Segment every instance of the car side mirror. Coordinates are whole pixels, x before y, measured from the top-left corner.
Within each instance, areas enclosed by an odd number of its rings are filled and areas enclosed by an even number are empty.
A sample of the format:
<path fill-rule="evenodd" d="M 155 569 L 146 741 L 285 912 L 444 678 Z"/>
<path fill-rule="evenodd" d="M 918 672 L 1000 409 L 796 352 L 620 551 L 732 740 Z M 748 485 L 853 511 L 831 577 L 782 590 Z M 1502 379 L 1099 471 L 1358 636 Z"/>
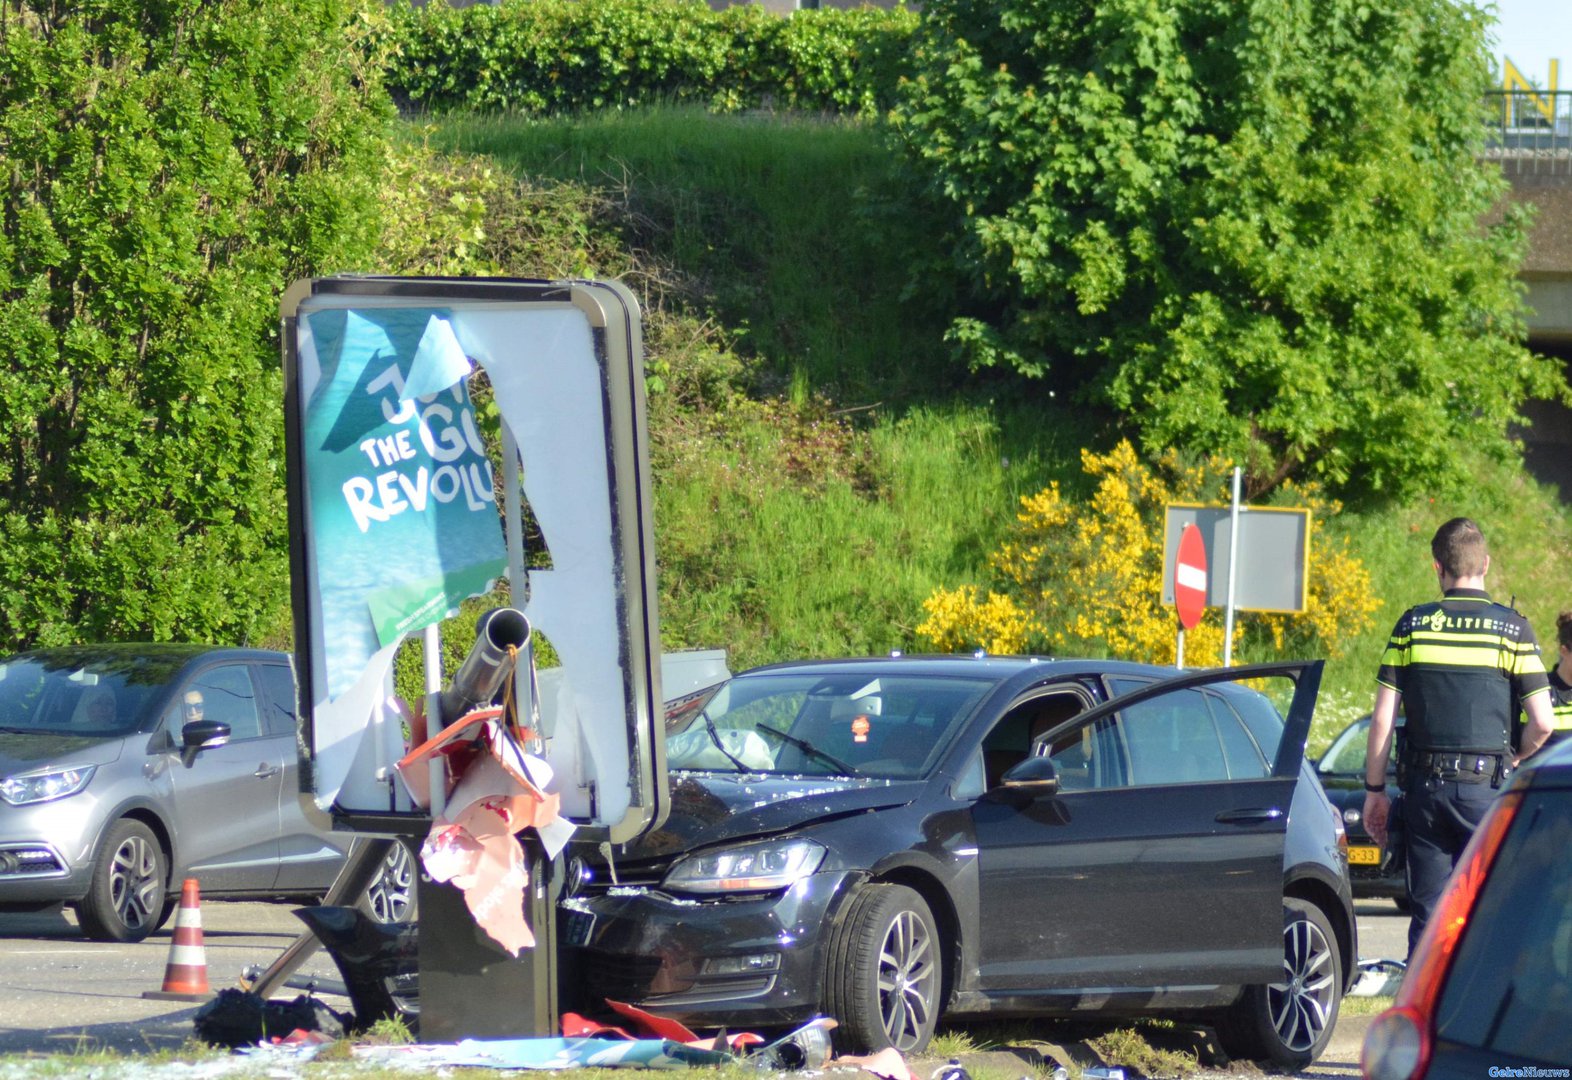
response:
<path fill-rule="evenodd" d="M 1035 756 L 1027 758 L 1008 769 L 1000 778 L 1000 783 L 995 790 L 1009 798 L 1033 798 L 1057 794 L 1059 789 L 1059 778 L 1053 760 L 1046 756 Z"/>
<path fill-rule="evenodd" d="M 199 750 L 221 747 L 228 742 L 231 734 L 231 727 L 227 723 L 211 720 L 199 720 L 187 723 L 181 728 L 182 750 L 182 761 L 189 765 Z"/>

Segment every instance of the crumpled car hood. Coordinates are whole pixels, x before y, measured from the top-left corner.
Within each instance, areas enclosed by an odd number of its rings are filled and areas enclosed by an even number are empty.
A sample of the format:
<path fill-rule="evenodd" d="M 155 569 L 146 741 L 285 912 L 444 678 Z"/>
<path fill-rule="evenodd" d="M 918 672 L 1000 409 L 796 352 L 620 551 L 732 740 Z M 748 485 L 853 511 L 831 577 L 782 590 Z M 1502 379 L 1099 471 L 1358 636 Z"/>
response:
<path fill-rule="evenodd" d="M 52 732 L 33 733 L 0 733 L 0 777 L 35 771 L 51 765 L 70 767 L 107 764 L 116 760 L 120 755 L 124 742 L 124 736 L 84 736 Z"/>
<path fill-rule="evenodd" d="M 734 775 L 711 773 L 672 773 L 671 811 L 665 824 L 631 845 L 624 856 L 636 859 L 657 857 L 734 839 L 767 835 L 792 829 L 824 818 L 909 804 L 922 788 L 922 781 L 835 777 Z"/>

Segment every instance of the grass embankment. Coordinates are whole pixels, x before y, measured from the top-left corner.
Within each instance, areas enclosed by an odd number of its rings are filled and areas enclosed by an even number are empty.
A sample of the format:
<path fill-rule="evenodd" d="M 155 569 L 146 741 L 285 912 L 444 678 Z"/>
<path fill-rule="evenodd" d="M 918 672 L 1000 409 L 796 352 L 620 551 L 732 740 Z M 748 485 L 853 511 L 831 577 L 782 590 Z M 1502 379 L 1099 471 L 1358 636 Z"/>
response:
<path fill-rule="evenodd" d="M 670 339 L 704 343 L 708 358 L 652 347 L 652 370 L 668 389 L 651 397 L 656 434 L 657 536 L 666 645 L 727 647 L 735 668 L 784 658 L 922 648 L 912 631 L 934 586 L 987 581 L 986 558 L 1012 521 L 1019 497 L 1057 479 L 1073 490 L 1081 484 L 1080 449 L 1106 449 L 1116 432 L 1099 418 L 1052 399 L 1041 386 L 968 375 L 949 364 L 941 336 L 952 312 L 945 296 L 905 295 L 912 263 L 936 257 L 937 234 L 909 200 L 896 162 L 873 124 L 794 117 L 722 117 L 675 109 L 550 119 L 449 116 L 434 127 L 433 143 L 489 156 L 519 177 L 589 186 L 620 208 L 612 227 L 638 266 L 649 303 L 706 329 Z M 1428 559 L 1428 536 L 1443 518 L 1465 513 L 1483 522 L 1495 553 L 1490 585 L 1501 600 L 1514 596 L 1544 639 L 1553 634 L 1555 611 L 1572 603 L 1559 574 L 1572 550 L 1572 523 L 1554 495 L 1516 469 L 1480 463 L 1474 488 L 1399 507 L 1344 512 L 1328 532 L 1349 537 L 1371 573 L 1384 607 L 1330 664 L 1312 750 L 1369 706 L 1374 671 L 1387 632 L 1403 607 L 1436 594 Z M 737 393 L 696 398 L 671 390 L 695 364 L 712 363 L 716 350 L 739 361 L 729 378 Z"/>

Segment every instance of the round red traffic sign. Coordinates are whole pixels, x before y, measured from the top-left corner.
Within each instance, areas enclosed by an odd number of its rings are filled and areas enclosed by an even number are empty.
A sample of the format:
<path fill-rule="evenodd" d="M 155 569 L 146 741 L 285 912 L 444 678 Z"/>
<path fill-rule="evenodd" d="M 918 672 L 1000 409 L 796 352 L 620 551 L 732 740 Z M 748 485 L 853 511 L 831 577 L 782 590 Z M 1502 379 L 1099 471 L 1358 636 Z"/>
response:
<path fill-rule="evenodd" d="M 1207 582 L 1206 553 L 1199 529 L 1192 523 L 1184 526 L 1181 532 L 1175 563 L 1174 595 L 1180 624 L 1184 629 L 1193 628 L 1199 621 L 1206 604 Z"/>

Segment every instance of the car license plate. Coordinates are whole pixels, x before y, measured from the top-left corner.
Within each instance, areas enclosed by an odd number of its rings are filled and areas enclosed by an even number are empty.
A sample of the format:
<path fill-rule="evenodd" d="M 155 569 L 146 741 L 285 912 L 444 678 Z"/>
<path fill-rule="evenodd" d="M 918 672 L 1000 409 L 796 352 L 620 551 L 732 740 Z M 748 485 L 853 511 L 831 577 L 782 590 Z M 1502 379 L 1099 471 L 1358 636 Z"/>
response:
<path fill-rule="evenodd" d="M 1379 866 L 1381 861 L 1381 848 L 1373 846 L 1349 846 L 1349 864 L 1354 865 L 1368 865 Z"/>
<path fill-rule="evenodd" d="M 593 913 L 568 909 L 564 912 L 565 918 L 562 925 L 564 944 L 571 946 L 582 946 L 588 943 L 594 928 L 595 917 Z"/>

